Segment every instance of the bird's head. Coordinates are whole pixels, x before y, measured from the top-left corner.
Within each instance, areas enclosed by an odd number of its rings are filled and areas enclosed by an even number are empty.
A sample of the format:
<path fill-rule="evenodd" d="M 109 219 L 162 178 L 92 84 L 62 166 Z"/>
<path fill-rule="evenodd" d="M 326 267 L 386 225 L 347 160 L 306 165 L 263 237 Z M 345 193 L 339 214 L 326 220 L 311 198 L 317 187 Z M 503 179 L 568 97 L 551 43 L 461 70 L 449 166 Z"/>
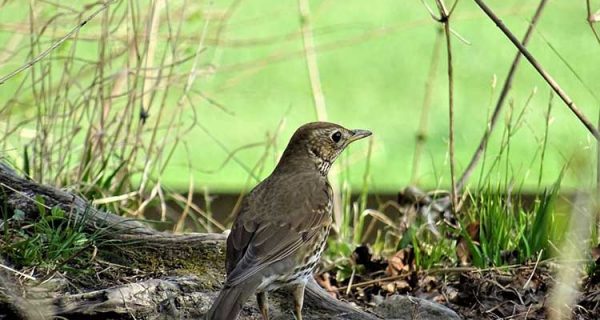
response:
<path fill-rule="evenodd" d="M 312 122 L 304 125 L 297 129 L 290 140 L 286 149 L 278 166 L 288 162 L 295 163 L 302 166 L 314 166 L 324 175 L 326 175 L 331 165 L 342 151 L 351 143 L 357 140 L 367 137 L 371 135 L 370 131 L 358 129 L 350 130 L 334 123 L 322 122 Z"/>

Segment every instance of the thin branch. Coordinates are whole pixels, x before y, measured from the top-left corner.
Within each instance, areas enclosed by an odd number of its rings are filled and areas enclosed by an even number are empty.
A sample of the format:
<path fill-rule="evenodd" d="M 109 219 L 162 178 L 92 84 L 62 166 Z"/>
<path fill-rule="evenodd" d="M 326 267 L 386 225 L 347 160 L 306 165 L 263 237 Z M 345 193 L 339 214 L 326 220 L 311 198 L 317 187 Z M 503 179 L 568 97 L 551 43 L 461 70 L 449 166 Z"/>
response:
<path fill-rule="evenodd" d="M 310 17 L 310 9 L 308 0 L 298 0 L 300 14 L 302 25 L 301 24 L 304 50 L 310 81 L 314 101 L 314 105 L 316 112 L 318 121 L 325 121 L 327 118 L 326 106 L 321 84 L 315 48 L 316 48 L 313 35 Z"/>
<path fill-rule="evenodd" d="M 451 40 L 452 34 L 450 26 L 450 14 L 443 1 L 444 0 L 435 0 L 440 14 L 440 21 L 444 27 L 444 32 L 446 41 L 447 57 L 448 90 L 449 137 L 449 154 L 451 186 L 451 192 L 452 210 L 455 211 L 457 207 L 458 201 L 457 190 L 455 178 L 455 132 L 454 123 L 455 125 L 454 116 L 454 83 Z M 456 6 L 457 0 L 456 0 L 452 7 L 452 11 Z"/>
<path fill-rule="evenodd" d="M 547 265 L 555 262 L 547 259 L 533 263 L 517 264 L 484 268 L 472 267 L 454 267 L 432 268 L 426 270 L 422 270 L 422 273 L 427 275 L 461 273 L 478 273 L 478 274 L 499 272 L 505 270 L 527 270 L 531 269 L 531 266 L 542 265 Z M 405 272 L 398 275 L 385 277 L 353 284 L 350 289 L 360 288 L 374 284 L 383 283 L 390 281 L 393 281 L 401 279 L 405 279 L 410 276 L 413 272 Z M 347 290 L 349 286 L 342 286 L 338 288 L 338 291 Z"/>
<path fill-rule="evenodd" d="M 75 34 L 84 26 L 111 5 L 114 1 L 108 1 L 103 4 L 101 8 L 94 12 L 80 23 L 68 33 L 60 39 L 54 43 L 47 49 L 37 56 L 28 62 L 5 76 L 0 78 L 0 85 L 4 84 L 8 80 L 12 78 L 21 72 L 31 67 L 38 62 L 50 54 L 50 53 Z"/>
<path fill-rule="evenodd" d="M 600 17 L 599 13 L 593 14 L 591 10 L 590 0 L 586 0 L 587 15 L 587 19 L 586 19 L 598 43 L 600 44 L 600 35 L 596 30 L 594 27 L 594 23 L 600 21 Z"/>
<path fill-rule="evenodd" d="M 325 99 L 322 88 L 316 52 L 316 46 L 313 34 L 309 0 L 298 0 L 299 11 L 301 22 L 301 29 L 304 53 L 310 82 L 315 111 L 318 121 L 325 121 L 328 119 Z M 335 222 L 335 226 L 339 228 L 342 218 L 342 207 L 340 186 L 335 168 L 330 180 L 333 190 L 333 213 Z"/>
<path fill-rule="evenodd" d="M 589 121 L 563 89 L 558 84 L 544 68 L 539 63 L 533 56 L 518 40 L 514 35 L 485 3 L 483 0 L 474 0 L 475 2 L 509 39 L 527 59 L 530 63 L 551 87 L 587 129 L 597 140 L 600 140 L 600 132 L 591 121 Z"/>
<path fill-rule="evenodd" d="M 422 3 L 427 10 L 431 17 L 433 19 L 438 22 L 440 22 L 440 18 L 438 18 L 435 14 L 433 10 L 428 4 L 425 0 L 421 0 Z"/>
<path fill-rule="evenodd" d="M 37 279 L 36 278 L 19 271 L 12 268 L 1 263 L 0 264 L 0 268 L 2 268 L 18 275 L 30 280 L 37 281 Z"/>
<path fill-rule="evenodd" d="M 486 147 L 491 134 L 497 122 L 505 100 L 512 86 L 513 79 L 522 56 L 521 51 L 518 51 L 512 63 L 500 93 L 488 126 L 481 139 L 477 149 L 460 179 L 457 184 L 457 190 L 462 190 L 472 173 L 480 159 Z M 544 8 L 547 0 L 541 0 L 525 34 L 522 41 L 523 46 L 527 46 L 532 34 Z"/>

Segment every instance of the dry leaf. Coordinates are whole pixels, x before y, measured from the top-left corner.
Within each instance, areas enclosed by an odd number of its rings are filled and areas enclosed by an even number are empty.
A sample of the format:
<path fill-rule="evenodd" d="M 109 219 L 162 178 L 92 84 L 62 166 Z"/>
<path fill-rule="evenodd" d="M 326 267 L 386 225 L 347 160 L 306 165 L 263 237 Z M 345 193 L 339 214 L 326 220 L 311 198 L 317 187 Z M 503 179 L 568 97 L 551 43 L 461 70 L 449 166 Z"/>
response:
<path fill-rule="evenodd" d="M 396 291 L 400 293 L 405 293 L 411 291 L 412 288 L 408 282 L 404 280 L 398 280 L 393 283 L 395 283 Z"/>
<path fill-rule="evenodd" d="M 407 272 L 413 269 L 414 257 L 412 248 L 405 248 L 395 253 L 392 257 L 388 259 L 388 265 L 386 269 L 386 274 L 389 276 L 397 276 L 403 272 Z"/>
<path fill-rule="evenodd" d="M 391 283 L 384 284 L 382 288 L 389 293 L 395 293 L 396 291 L 396 286 L 394 282 L 389 282 Z"/>
<path fill-rule="evenodd" d="M 329 295 L 333 297 L 333 298 L 337 298 L 338 289 L 337 287 L 332 285 L 331 283 L 331 279 L 329 273 L 326 272 L 319 275 L 316 275 L 315 278 L 316 282 L 329 293 Z"/>

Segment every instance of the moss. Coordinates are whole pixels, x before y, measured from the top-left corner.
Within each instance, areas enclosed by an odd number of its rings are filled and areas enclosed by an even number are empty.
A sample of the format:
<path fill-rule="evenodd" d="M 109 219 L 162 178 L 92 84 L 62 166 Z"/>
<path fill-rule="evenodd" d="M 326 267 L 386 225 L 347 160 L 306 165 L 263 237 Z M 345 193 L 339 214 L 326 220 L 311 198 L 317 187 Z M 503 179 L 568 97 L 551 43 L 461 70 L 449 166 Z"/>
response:
<path fill-rule="evenodd" d="M 225 270 L 224 265 L 224 250 L 223 246 L 219 244 L 202 246 L 192 246 L 186 243 L 179 243 L 173 247 L 161 245 L 154 246 L 151 244 L 142 245 L 141 243 L 129 243 L 110 253 L 110 257 L 106 257 L 106 260 L 123 265 L 136 270 L 146 273 L 148 277 L 177 276 L 181 276 L 192 275 L 198 278 L 199 283 L 203 288 L 212 289 L 220 287 L 224 277 Z"/>
<path fill-rule="evenodd" d="M 194 275 L 198 278 L 203 288 L 216 288 L 220 286 L 225 274 L 225 265 L 223 251 L 216 247 L 209 250 L 193 250 L 184 256 L 173 259 L 168 264 L 175 268 L 171 271 L 177 275 Z"/>
<path fill-rule="evenodd" d="M 207 267 L 206 263 L 197 263 L 194 261 L 189 260 L 181 260 L 181 268 L 174 270 L 174 274 L 183 276 L 186 275 L 193 275 L 197 277 L 199 282 L 202 287 L 209 289 L 214 289 L 220 287 L 220 284 L 224 278 L 224 268 L 221 270 L 211 267 Z"/>

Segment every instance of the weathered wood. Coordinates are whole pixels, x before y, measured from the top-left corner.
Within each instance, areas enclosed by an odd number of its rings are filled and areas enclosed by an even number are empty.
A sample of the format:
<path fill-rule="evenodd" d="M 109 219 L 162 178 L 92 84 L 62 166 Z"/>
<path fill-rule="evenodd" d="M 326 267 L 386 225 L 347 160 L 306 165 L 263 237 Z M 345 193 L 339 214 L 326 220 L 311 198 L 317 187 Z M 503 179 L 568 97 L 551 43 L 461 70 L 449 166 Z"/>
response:
<path fill-rule="evenodd" d="M 37 214 L 37 207 L 33 199 L 43 197 L 45 206 L 59 206 L 73 219 L 85 218 L 85 224 L 91 233 L 100 228 L 106 229 L 105 236 L 111 237 L 112 245 L 101 250 L 116 250 L 111 262 L 134 266 L 158 277 L 74 294 L 58 290 L 41 297 L 26 293 L 27 303 L 38 306 L 47 315 L 63 316 L 68 318 L 103 319 L 130 319 L 199 318 L 208 310 L 224 279 L 224 234 L 174 234 L 156 231 L 140 222 L 96 209 L 86 200 L 70 192 L 45 185 L 41 185 L 17 175 L 4 165 L 0 165 L 0 205 L 11 211 L 18 209 L 28 214 Z M 333 298 L 313 281 L 307 287 L 303 315 L 307 319 L 378 319 L 374 315 L 364 312 Z M 273 319 L 287 319 L 292 317 L 290 293 L 283 290 L 270 295 L 271 314 Z M 241 314 L 241 319 L 260 319 L 260 314 L 254 301 L 249 301 Z M 19 310 L 23 309 L 23 303 L 9 299 L 0 299 L 0 308 Z M 19 307 L 7 308 L 9 303 L 18 303 Z M 28 292 L 33 288 L 21 288 Z"/>

